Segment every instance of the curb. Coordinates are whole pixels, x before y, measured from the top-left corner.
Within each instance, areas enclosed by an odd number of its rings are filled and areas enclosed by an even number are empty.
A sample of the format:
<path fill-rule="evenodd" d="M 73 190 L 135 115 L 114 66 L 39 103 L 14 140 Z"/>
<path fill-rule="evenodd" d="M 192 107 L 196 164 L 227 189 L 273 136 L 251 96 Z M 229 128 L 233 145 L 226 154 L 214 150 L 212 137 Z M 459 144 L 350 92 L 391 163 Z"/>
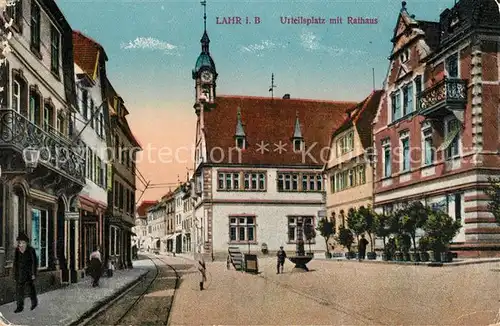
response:
<path fill-rule="evenodd" d="M 95 313 L 101 309 L 105 305 L 109 303 L 124 293 L 138 283 L 143 280 L 148 273 L 148 270 L 137 278 L 127 283 L 117 291 L 106 297 L 101 300 L 97 301 L 92 307 L 80 316 L 75 320 L 67 324 L 67 326 L 76 326 L 80 324 Z"/>
<path fill-rule="evenodd" d="M 350 260 L 344 259 L 315 259 L 320 261 L 341 262 L 361 263 L 376 264 L 396 265 L 411 266 L 416 266 L 439 267 L 455 267 L 459 266 L 480 264 L 497 262 L 500 263 L 500 257 L 495 259 L 488 259 L 476 261 L 453 262 L 449 263 L 435 262 L 403 262 L 389 261 L 367 260 L 359 261 L 355 259 Z"/>

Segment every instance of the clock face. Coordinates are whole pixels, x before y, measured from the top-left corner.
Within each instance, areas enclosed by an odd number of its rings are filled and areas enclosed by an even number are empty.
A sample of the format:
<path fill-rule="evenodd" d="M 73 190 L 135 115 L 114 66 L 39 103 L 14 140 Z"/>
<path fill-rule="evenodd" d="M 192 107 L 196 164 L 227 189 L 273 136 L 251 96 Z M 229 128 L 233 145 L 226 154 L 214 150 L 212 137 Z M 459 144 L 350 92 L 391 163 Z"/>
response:
<path fill-rule="evenodd" d="M 208 71 L 204 71 L 203 73 L 202 71 L 201 77 L 202 81 L 209 82 L 212 80 L 212 74 Z"/>

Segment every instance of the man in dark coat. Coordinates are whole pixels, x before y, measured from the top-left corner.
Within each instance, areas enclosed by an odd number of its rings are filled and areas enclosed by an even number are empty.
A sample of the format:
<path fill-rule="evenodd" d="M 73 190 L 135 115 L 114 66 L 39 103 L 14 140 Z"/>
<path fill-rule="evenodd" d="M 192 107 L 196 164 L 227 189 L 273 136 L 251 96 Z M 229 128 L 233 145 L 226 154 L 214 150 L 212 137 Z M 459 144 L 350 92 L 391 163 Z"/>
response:
<path fill-rule="evenodd" d="M 286 253 L 283 249 L 283 246 L 281 246 L 279 251 L 277 253 L 277 274 L 279 274 L 281 269 L 281 273 L 283 273 L 284 263 L 287 256 L 286 257 Z"/>
<path fill-rule="evenodd" d="M 24 308 L 25 288 L 28 287 L 30 292 L 31 306 L 31 310 L 35 309 L 38 304 L 37 296 L 34 281 L 37 275 L 38 267 L 38 259 L 34 248 L 29 245 L 29 239 L 26 234 L 22 233 L 17 237 L 18 245 L 15 251 L 13 270 L 16 283 L 16 292 L 17 306 L 15 313 L 22 312 Z"/>
<path fill-rule="evenodd" d="M 360 260 L 365 259 L 366 252 L 366 248 L 368 244 L 368 242 L 365 238 L 365 234 L 361 235 L 361 239 L 359 240 L 358 247 L 358 259 Z"/>

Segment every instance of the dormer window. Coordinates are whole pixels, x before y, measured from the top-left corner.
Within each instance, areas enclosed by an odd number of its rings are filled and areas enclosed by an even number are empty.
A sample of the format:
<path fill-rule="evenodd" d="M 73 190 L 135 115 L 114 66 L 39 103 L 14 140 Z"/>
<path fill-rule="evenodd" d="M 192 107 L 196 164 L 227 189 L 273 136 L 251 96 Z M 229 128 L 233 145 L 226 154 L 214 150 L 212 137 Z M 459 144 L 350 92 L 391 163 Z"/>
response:
<path fill-rule="evenodd" d="M 245 149 L 246 147 L 246 142 L 244 137 L 236 137 L 236 147 L 239 149 Z"/>
<path fill-rule="evenodd" d="M 299 138 L 293 140 L 293 144 L 294 152 L 299 152 L 303 151 L 303 140 Z"/>
<path fill-rule="evenodd" d="M 410 51 L 409 49 L 405 49 L 400 55 L 400 59 L 401 63 L 406 63 L 410 58 Z"/>

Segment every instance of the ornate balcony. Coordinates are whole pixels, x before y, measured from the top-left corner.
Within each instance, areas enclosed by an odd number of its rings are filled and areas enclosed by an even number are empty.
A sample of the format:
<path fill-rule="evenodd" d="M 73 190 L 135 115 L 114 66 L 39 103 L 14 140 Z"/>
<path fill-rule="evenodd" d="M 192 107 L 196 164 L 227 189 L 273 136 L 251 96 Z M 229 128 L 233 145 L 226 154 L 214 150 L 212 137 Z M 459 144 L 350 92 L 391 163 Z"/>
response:
<path fill-rule="evenodd" d="M 467 102 L 467 81 L 465 80 L 453 78 L 453 79 L 445 78 L 431 87 L 423 91 L 419 97 L 419 113 L 424 116 L 429 117 L 433 116 L 435 117 L 447 115 L 454 111 L 463 111 Z"/>
<path fill-rule="evenodd" d="M 39 150 L 39 159 L 36 170 L 27 176 L 28 182 L 33 186 L 55 195 L 77 193 L 85 184 L 85 169 L 84 149 L 80 140 L 74 143 L 68 138 L 57 132 L 52 132 L 50 127 L 45 131 L 22 115 L 12 109 L 0 109 L 0 164 L 5 170 L 18 171 L 20 175 L 25 169 L 23 157 L 25 148 L 34 148 Z"/>

